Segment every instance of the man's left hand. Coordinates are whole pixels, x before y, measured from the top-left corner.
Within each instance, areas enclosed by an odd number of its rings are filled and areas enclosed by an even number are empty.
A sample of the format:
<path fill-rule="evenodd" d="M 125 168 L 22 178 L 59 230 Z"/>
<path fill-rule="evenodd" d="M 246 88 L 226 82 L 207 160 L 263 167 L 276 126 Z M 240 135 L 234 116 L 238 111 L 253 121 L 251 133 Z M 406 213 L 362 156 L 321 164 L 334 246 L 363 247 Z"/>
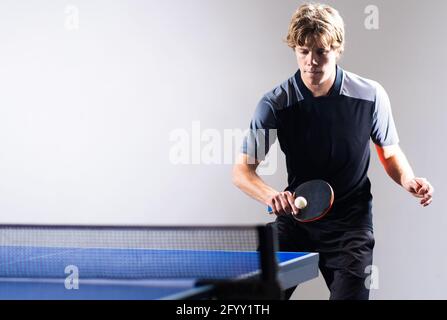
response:
<path fill-rule="evenodd" d="M 433 197 L 434 189 L 432 185 L 424 178 L 420 178 L 416 177 L 410 180 L 409 180 L 402 185 L 404 188 L 414 196 L 421 199 L 420 204 L 425 207 L 432 203 Z"/>

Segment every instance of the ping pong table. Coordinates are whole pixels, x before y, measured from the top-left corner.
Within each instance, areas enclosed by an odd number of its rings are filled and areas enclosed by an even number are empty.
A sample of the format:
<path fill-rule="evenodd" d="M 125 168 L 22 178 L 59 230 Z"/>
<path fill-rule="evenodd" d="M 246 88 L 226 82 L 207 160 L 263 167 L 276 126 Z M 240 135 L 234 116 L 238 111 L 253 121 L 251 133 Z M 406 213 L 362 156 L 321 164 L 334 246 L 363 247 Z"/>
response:
<path fill-rule="evenodd" d="M 259 253 L 251 251 L 191 250 L 167 250 L 116 248 L 76 248 L 58 247 L 12 246 L 0 246 L 0 299 L 5 300 L 15 299 L 52 300 L 116 300 L 183 299 L 203 297 L 212 285 L 197 286 L 197 279 L 249 279 L 259 277 Z M 318 276 L 318 253 L 277 252 L 279 285 L 284 289 L 294 286 Z"/>

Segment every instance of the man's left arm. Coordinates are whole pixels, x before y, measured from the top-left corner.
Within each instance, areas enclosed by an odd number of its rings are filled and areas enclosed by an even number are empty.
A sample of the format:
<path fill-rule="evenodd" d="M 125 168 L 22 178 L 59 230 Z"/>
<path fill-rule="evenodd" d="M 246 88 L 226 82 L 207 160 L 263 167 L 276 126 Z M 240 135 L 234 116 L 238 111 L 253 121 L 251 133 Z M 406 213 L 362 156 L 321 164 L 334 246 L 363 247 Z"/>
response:
<path fill-rule="evenodd" d="M 376 149 L 380 160 L 387 174 L 397 183 L 414 196 L 421 199 L 420 204 L 427 207 L 432 201 L 434 189 L 428 181 L 424 178 L 415 177 L 412 169 L 405 155 L 398 144 L 394 145 L 382 147 L 376 144 Z"/>

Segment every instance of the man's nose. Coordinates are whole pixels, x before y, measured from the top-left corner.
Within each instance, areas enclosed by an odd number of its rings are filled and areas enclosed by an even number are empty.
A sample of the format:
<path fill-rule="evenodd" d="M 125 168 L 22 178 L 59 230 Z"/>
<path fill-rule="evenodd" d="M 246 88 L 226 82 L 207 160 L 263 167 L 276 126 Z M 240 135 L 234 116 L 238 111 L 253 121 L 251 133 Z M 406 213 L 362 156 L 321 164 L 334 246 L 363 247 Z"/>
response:
<path fill-rule="evenodd" d="M 317 54 L 315 52 L 311 52 L 309 53 L 309 57 L 308 64 L 311 65 L 318 65 L 319 61 L 318 60 Z"/>

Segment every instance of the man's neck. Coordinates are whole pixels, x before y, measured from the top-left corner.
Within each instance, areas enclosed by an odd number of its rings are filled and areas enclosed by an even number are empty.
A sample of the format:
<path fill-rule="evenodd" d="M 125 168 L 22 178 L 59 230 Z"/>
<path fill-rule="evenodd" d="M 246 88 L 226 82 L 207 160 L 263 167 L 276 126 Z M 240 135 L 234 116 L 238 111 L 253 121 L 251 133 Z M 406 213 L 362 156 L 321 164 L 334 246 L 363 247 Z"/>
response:
<path fill-rule="evenodd" d="M 322 83 L 317 85 L 313 85 L 310 83 L 305 83 L 307 82 L 303 79 L 302 79 L 307 88 L 311 91 L 312 95 L 315 97 L 327 96 L 335 81 L 336 77 L 336 70 L 334 70 L 334 71 L 329 79 Z"/>

